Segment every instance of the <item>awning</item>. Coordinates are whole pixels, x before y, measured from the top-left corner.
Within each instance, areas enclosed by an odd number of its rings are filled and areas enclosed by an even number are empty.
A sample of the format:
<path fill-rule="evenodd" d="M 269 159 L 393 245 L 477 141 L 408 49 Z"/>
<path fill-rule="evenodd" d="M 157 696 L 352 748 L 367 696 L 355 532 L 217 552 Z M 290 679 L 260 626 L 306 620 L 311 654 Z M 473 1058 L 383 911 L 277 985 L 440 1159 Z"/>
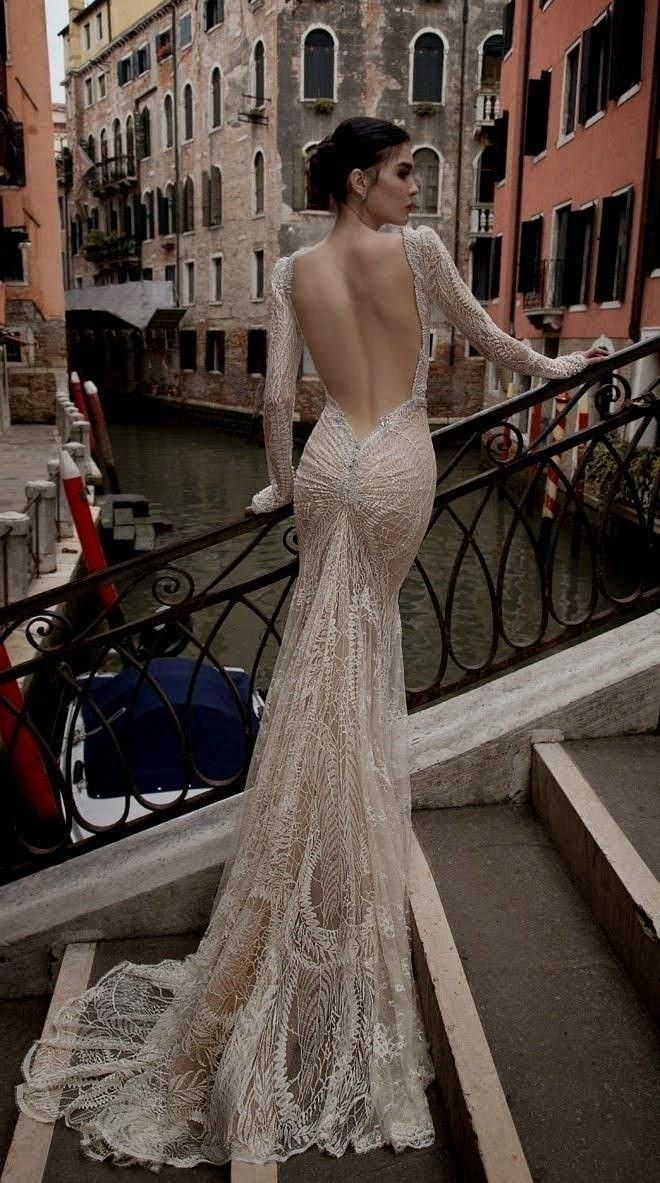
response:
<path fill-rule="evenodd" d="M 67 321 L 71 327 L 83 326 L 92 327 L 119 327 L 123 325 L 142 330 L 175 328 L 188 309 L 176 307 L 174 286 L 171 282 L 143 280 L 122 283 L 68 290 L 65 294 Z"/>

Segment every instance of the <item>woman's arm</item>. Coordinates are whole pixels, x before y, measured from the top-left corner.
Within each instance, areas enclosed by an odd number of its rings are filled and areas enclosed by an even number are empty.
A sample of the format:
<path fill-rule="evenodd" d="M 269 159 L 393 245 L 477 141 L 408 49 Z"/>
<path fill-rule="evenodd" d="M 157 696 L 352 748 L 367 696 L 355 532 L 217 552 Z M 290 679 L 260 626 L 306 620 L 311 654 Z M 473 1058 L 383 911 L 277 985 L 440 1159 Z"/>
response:
<path fill-rule="evenodd" d="M 303 346 L 303 339 L 290 303 L 286 282 L 288 260 L 286 256 L 277 260 L 272 270 L 271 287 L 273 300 L 269 325 L 267 367 L 264 390 L 263 424 L 267 464 L 270 485 L 254 494 L 249 508 L 256 513 L 268 512 L 293 500 L 292 424 L 298 369 Z"/>
<path fill-rule="evenodd" d="M 434 230 L 426 226 L 420 226 L 417 231 L 423 238 L 430 291 L 442 312 L 487 359 L 522 374 L 547 378 L 570 377 L 582 371 L 590 362 L 581 351 L 570 353 L 554 358 L 546 357 L 500 329 L 479 302 L 461 277 L 447 248 Z"/>

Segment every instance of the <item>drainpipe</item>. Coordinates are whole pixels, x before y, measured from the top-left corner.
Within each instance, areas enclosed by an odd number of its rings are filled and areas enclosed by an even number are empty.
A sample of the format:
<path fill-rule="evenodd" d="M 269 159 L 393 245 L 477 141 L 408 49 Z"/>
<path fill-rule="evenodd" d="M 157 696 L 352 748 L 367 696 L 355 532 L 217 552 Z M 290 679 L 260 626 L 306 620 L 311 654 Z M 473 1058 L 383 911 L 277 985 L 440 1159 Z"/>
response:
<path fill-rule="evenodd" d="M 141 206 L 141 160 L 137 154 L 138 123 L 141 113 L 139 104 L 143 102 L 151 95 L 157 92 L 157 86 L 153 85 L 146 91 L 136 97 L 134 101 L 134 152 L 136 171 L 136 181 L 138 201 Z M 139 245 L 139 254 L 140 278 L 142 278 L 142 240 L 138 237 L 136 232 L 135 238 Z M 150 133 L 152 137 L 152 152 L 153 150 L 153 138 L 154 128 L 158 125 L 155 119 L 150 126 Z"/>
<path fill-rule="evenodd" d="M 515 335 L 515 310 L 517 279 L 517 261 L 519 256 L 520 242 L 520 223 L 522 195 L 524 156 L 523 152 L 526 108 L 526 83 L 529 73 L 532 19 L 534 0 L 528 0 L 526 17 L 527 21 L 523 54 L 523 76 L 525 89 L 520 103 L 520 114 L 518 128 L 518 154 L 516 187 L 514 199 L 514 216 L 513 220 L 514 236 L 511 269 L 511 277 L 509 303 L 509 335 Z"/>
<path fill-rule="evenodd" d="M 453 252 L 454 262 L 458 259 L 460 243 L 462 180 L 463 131 L 465 120 L 466 65 L 467 51 L 467 33 L 469 17 L 469 7 L 468 0 L 463 0 L 461 38 L 461 57 L 459 95 L 459 105 L 456 164 L 456 198 L 454 220 L 453 245 Z M 451 328 L 448 358 L 448 365 L 453 366 L 455 362 L 456 344 L 456 329 L 452 323 Z"/>
<path fill-rule="evenodd" d="M 649 213 L 648 205 L 652 174 L 654 167 L 660 110 L 660 95 L 659 72 L 652 69 L 650 75 L 651 91 L 647 127 L 639 222 L 640 230 L 634 278 L 628 334 L 632 342 L 641 338 L 641 327 L 640 323 L 645 281 L 644 262 L 644 247 L 646 239 L 646 224 Z M 656 16 L 655 62 L 660 61 L 660 16 Z"/>
<path fill-rule="evenodd" d="M 181 254 L 180 231 L 181 218 L 180 201 L 180 171 L 178 121 L 179 102 L 178 97 L 176 22 L 176 6 L 173 2 L 171 13 L 171 31 L 173 70 L 173 133 L 174 141 L 173 148 L 175 168 L 175 231 L 176 249 L 175 253 L 176 265 L 176 301 L 178 307 L 181 303 Z"/>

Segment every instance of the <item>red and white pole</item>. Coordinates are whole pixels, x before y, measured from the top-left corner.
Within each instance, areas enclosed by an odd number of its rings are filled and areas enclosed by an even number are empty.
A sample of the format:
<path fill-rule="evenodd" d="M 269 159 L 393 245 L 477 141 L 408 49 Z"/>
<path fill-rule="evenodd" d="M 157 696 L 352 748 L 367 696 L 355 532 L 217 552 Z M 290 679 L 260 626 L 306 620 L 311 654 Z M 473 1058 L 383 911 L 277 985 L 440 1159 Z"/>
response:
<path fill-rule="evenodd" d="M 547 465 L 545 487 L 543 500 L 540 533 L 540 542 L 544 549 L 547 545 L 553 522 L 556 517 L 557 511 L 560 457 L 558 456 Z M 553 430 L 552 437 L 557 443 L 565 438 L 566 416 L 559 414 Z M 570 394 L 558 394 L 553 401 L 553 417 L 558 414 L 561 408 L 570 398 Z"/>
<path fill-rule="evenodd" d="M 39 821 L 46 822 L 62 820 L 57 799 L 53 790 L 38 743 L 28 725 L 21 716 L 25 708 L 24 696 L 16 678 L 0 683 L 0 741 L 8 757 L 10 767 L 17 787 L 24 801 Z M 0 641 L 0 674 L 11 670 L 11 663 L 5 646 Z"/>
<path fill-rule="evenodd" d="M 62 450 L 60 454 L 60 470 L 65 492 L 88 572 L 93 573 L 107 570 L 108 565 L 92 515 L 83 478 L 68 451 Z M 96 591 L 104 607 L 111 608 L 118 602 L 118 593 L 112 583 L 102 583 L 97 586 Z"/>
<path fill-rule="evenodd" d="M 580 470 L 587 445 L 583 442 L 578 445 L 574 453 L 574 462 L 573 475 L 579 472 L 574 485 L 574 513 L 571 546 L 571 557 L 576 558 L 579 553 L 581 538 L 581 518 L 584 511 L 584 492 L 585 478 L 584 469 Z M 589 428 L 589 395 L 585 392 L 579 400 L 577 412 L 576 429 L 579 433 Z"/>
<path fill-rule="evenodd" d="M 119 493 L 119 486 L 110 437 L 108 431 L 102 404 L 96 385 L 91 381 L 85 381 L 84 390 L 96 441 L 96 455 L 104 472 L 106 491 L 113 493 Z"/>
<path fill-rule="evenodd" d="M 73 371 L 70 376 L 70 390 L 71 396 L 79 413 L 89 422 L 89 415 L 82 383 L 77 372 Z M 90 447 L 94 450 L 94 436 L 90 426 Z"/>

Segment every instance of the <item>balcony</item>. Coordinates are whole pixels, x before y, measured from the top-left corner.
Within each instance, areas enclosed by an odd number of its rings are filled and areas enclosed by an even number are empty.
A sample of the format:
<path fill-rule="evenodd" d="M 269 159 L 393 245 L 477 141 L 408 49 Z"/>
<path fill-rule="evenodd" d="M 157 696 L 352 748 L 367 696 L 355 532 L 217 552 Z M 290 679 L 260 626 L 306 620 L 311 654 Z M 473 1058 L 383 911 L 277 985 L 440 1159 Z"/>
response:
<path fill-rule="evenodd" d="M 470 215 L 470 234 L 474 235 L 487 234 L 492 234 L 494 229 L 494 206 L 490 203 L 476 203 L 472 205 Z"/>
<path fill-rule="evenodd" d="M 25 183 L 25 158 L 23 125 L 13 120 L 5 106 L 0 102 L 0 184 L 4 187 L 23 187 Z"/>
<path fill-rule="evenodd" d="M 475 110 L 475 129 L 494 125 L 495 119 L 499 116 L 500 108 L 499 92 L 495 89 L 491 87 L 486 90 L 479 91 L 476 97 Z"/>
<path fill-rule="evenodd" d="M 134 237 L 125 235 L 121 236 L 113 233 L 105 234 L 98 231 L 90 231 L 82 249 L 82 253 L 88 262 L 100 264 L 107 263 L 130 263 L 139 261 L 139 241 Z"/>
<path fill-rule="evenodd" d="M 137 182 L 136 160 L 134 154 L 125 154 L 118 156 L 105 158 L 94 166 L 89 175 L 88 184 L 90 189 L 93 193 L 100 194 L 134 188 Z"/>
<path fill-rule="evenodd" d="M 564 258 L 541 259 L 529 285 L 530 290 L 522 291 L 522 306 L 529 320 L 540 328 L 546 325 L 559 328 L 567 303 L 564 292 L 564 281 L 566 261 Z"/>

